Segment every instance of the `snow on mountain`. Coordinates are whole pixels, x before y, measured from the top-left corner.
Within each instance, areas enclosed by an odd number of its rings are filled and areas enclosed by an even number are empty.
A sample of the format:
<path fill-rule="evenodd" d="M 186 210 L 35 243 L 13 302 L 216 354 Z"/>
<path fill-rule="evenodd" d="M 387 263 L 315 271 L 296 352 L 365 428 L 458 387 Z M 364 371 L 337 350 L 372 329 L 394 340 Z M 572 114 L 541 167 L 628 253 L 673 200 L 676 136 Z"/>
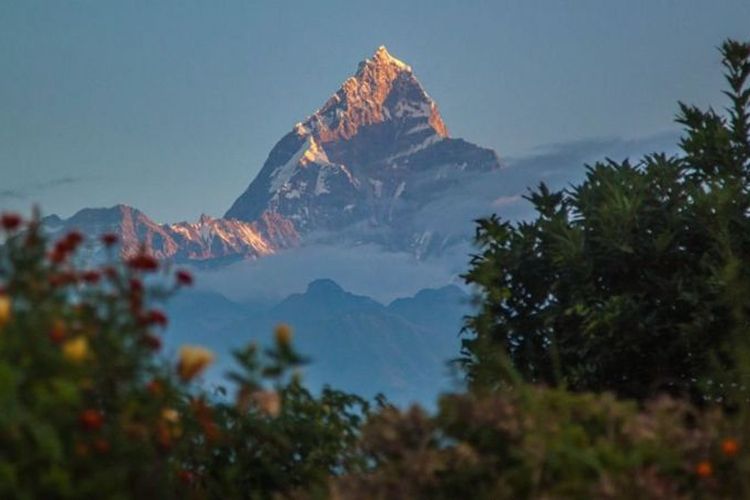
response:
<path fill-rule="evenodd" d="M 114 207 L 97 209 L 91 208 L 82 209 L 67 220 L 54 216 L 44 219 L 45 230 L 52 236 L 75 230 L 93 237 L 112 232 L 120 237 L 122 255 L 131 255 L 137 252 L 144 246 L 156 257 L 181 262 L 197 262 L 219 260 L 253 259 L 271 254 L 280 249 L 297 245 L 298 236 L 292 224 L 276 214 L 267 214 L 253 222 L 214 218 L 204 215 L 195 223 L 184 222 L 169 224 L 159 224 L 137 209 L 124 205 L 118 205 Z"/>
<path fill-rule="evenodd" d="M 84 209 L 65 221 L 51 216 L 45 220 L 48 231 L 55 232 L 75 228 L 93 236 L 107 232 L 119 233 L 123 242 L 123 253 L 133 253 L 143 244 L 156 256 L 182 262 L 219 263 L 241 259 L 254 259 L 306 242 L 346 241 L 353 243 L 374 243 L 391 250 L 407 251 L 420 257 L 439 252 L 462 238 L 440 229 L 438 219 L 425 227 L 423 208 L 443 198 L 474 175 L 494 172 L 500 168 L 499 156 L 493 151 L 450 136 L 436 104 L 417 79 L 410 66 L 394 57 L 381 45 L 372 57 L 361 62 L 357 70 L 315 113 L 299 123 L 274 146 L 260 172 L 222 218 L 201 217 L 197 222 L 159 224 L 138 210 L 122 205 L 106 209 Z"/>
<path fill-rule="evenodd" d="M 501 167 L 495 152 L 449 136 L 436 104 L 418 81 L 410 66 L 390 55 L 386 48 L 381 46 L 372 57 L 360 63 L 358 69 L 321 108 L 295 127 L 275 145 L 258 175 L 226 213 L 226 217 L 252 222 L 266 213 L 277 213 L 292 221 L 302 236 L 329 231 L 347 235 L 355 241 L 374 241 L 396 249 L 419 252 L 424 228 L 412 227 L 411 214 L 472 174 L 491 172 Z"/>

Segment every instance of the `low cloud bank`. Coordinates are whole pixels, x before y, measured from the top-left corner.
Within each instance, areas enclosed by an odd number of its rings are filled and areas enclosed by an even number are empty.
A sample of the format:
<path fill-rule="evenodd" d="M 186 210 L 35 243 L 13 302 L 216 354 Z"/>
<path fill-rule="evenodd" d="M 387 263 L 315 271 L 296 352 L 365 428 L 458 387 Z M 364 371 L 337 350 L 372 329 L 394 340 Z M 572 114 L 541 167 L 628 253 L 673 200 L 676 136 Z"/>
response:
<path fill-rule="evenodd" d="M 429 231 L 466 237 L 464 243 L 455 245 L 441 255 L 420 260 L 409 254 L 388 251 L 374 244 L 352 245 L 338 244 L 316 244 L 290 250 L 252 262 L 241 262 L 216 271 L 201 271 L 199 278 L 200 287 L 219 292 L 236 301 L 278 300 L 292 293 L 304 291 L 309 282 L 321 278 L 332 279 L 351 292 L 366 295 L 385 303 L 399 297 L 409 296 L 421 289 L 462 282 L 459 275 L 467 269 L 472 246 L 470 242 L 474 231 L 473 219 L 495 213 L 506 219 L 519 220 L 533 216 L 530 204 L 523 197 L 529 189 L 544 181 L 551 189 L 562 189 L 583 179 L 586 165 L 608 158 L 619 161 L 629 158 L 634 162 L 650 152 L 677 153 L 678 132 L 671 131 L 638 139 L 600 138 L 543 146 L 524 157 L 508 158 L 502 171 L 468 177 L 466 181 L 452 189 L 449 195 L 441 197 L 420 208 L 413 218 L 414 225 Z"/>
<path fill-rule="evenodd" d="M 424 261 L 420 261 L 410 254 L 389 252 L 375 245 L 342 246 L 324 245 L 315 245 L 290 250 L 252 262 L 240 262 L 219 270 L 200 272 L 198 282 L 202 288 L 219 292 L 231 299 L 239 302 L 265 300 L 270 302 L 281 299 L 292 293 L 303 292 L 311 281 L 321 278 L 333 279 L 349 292 L 368 296 L 385 303 L 399 297 L 409 296 L 424 288 L 440 287 L 452 283 L 461 283 L 457 275 L 465 270 L 468 259 L 468 247 L 457 248 L 448 255 Z"/>

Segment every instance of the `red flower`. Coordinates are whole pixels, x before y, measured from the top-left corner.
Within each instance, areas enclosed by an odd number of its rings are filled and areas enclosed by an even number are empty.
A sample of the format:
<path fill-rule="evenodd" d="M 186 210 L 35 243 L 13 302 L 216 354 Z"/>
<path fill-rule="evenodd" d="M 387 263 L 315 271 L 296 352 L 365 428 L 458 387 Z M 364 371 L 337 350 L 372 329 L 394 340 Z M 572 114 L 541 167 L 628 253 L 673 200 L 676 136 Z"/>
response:
<path fill-rule="evenodd" d="M 111 233 L 104 233 L 100 238 L 100 239 L 105 246 L 110 247 L 116 244 L 119 240 L 119 238 L 117 234 Z"/>
<path fill-rule="evenodd" d="M 178 270 L 175 274 L 176 280 L 179 285 L 186 286 L 191 286 L 194 281 L 192 274 L 185 270 Z"/>
<path fill-rule="evenodd" d="M 162 327 L 166 327 L 168 320 L 167 316 L 161 311 L 156 309 L 151 309 L 147 314 L 145 318 L 145 324 L 157 325 Z"/>
<path fill-rule="evenodd" d="M 88 270 L 81 273 L 81 278 L 85 283 L 92 284 L 96 284 L 100 279 L 100 272 L 93 270 Z"/>
<path fill-rule="evenodd" d="M 102 272 L 104 276 L 111 280 L 115 280 L 118 276 L 118 274 L 117 269 L 111 266 L 107 266 L 102 268 Z"/>
<path fill-rule="evenodd" d="M 200 426 L 208 442 L 213 442 L 218 440 L 220 436 L 219 428 L 215 421 L 214 421 L 212 409 L 201 398 L 190 403 Z"/>
<path fill-rule="evenodd" d="M 85 409 L 79 416 L 79 421 L 83 428 L 89 431 L 94 431 L 99 430 L 102 426 L 104 422 L 104 418 L 103 414 L 99 411 L 94 409 Z"/>
<path fill-rule="evenodd" d="M 153 396 L 159 396 L 163 395 L 164 391 L 164 387 L 162 382 L 157 379 L 153 379 L 146 384 L 146 390 Z"/>
<path fill-rule="evenodd" d="M 9 231 L 13 231 L 19 228 L 22 222 L 21 216 L 15 213 L 3 213 L 0 217 L 0 224 L 5 230 Z"/>
<path fill-rule="evenodd" d="M 68 271 L 55 274 L 51 274 L 48 278 L 48 283 L 53 287 L 62 287 L 76 282 L 77 278 L 75 274 L 69 271 Z"/>
<path fill-rule="evenodd" d="M 141 295 L 144 290 L 143 282 L 141 280 L 137 279 L 131 279 L 129 282 L 131 295 Z"/>
<path fill-rule="evenodd" d="M 160 338 L 152 334 L 148 333 L 141 338 L 141 344 L 149 349 L 154 351 L 158 351 L 162 346 L 162 342 Z"/>
<path fill-rule="evenodd" d="M 111 445 L 106 439 L 102 438 L 97 438 L 93 443 L 93 447 L 96 452 L 100 454 L 108 454 L 111 449 Z"/>
<path fill-rule="evenodd" d="M 155 429 L 155 439 L 160 449 L 164 451 L 168 451 L 172 445 L 172 435 L 168 427 L 161 422 Z"/>
<path fill-rule="evenodd" d="M 738 442 L 732 438 L 727 438 L 722 441 L 721 445 L 722 453 L 728 457 L 732 457 L 736 456 L 739 452 L 740 447 Z"/>
<path fill-rule="evenodd" d="M 192 485 L 196 479 L 195 474 L 191 471 L 183 469 L 178 472 L 178 477 L 181 482 L 186 485 Z"/>
<path fill-rule="evenodd" d="M 57 241 L 52 251 L 49 256 L 50 261 L 57 264 L 65 261 L 69 254 L 73 253 L 82 242 L 84 238 L 80 232 L 72 231 L 63 238 Z"/>
<path fill-rule="evenodd" d="M 68 248 L 72 251 L 79 245 L 83 242 L 84 236 L 80 232 L 76 231 L 70 231 L 65 237 L 63 241 L 66 243 Z"/>
<path fill-rule="evenodd" d="M 63 242 L 57 242 L 54 247 L 54 249 L 50 252 L 49 257 L 50 261 L 55 264 L 59 264 L 66 260 L 68 252 Z"/>
<path fill-rule="evenodd" d="M 132 269 L 139 271 L 150 272 L 156 271 L 159 266 L 158 260 L 151 256 L 143 253 L 142 253 L 130 258 L 127 262 L 127 265 Z"/>
<path fill-rule="evenodd" d="M 703 478 L 707 478 L 713 475 L 713 467 L 711 463 L 707 460 L 703 460 L 696 465 L 695 472 L 699 477 Z"/>
<path fill-rule="evenodd" d="M 66 334 L 66 326 L 64 322 L 59 319 L 54 320 L 49 332 L 49 338 L 53 343 L 58 344 L 65 340 Z"/>

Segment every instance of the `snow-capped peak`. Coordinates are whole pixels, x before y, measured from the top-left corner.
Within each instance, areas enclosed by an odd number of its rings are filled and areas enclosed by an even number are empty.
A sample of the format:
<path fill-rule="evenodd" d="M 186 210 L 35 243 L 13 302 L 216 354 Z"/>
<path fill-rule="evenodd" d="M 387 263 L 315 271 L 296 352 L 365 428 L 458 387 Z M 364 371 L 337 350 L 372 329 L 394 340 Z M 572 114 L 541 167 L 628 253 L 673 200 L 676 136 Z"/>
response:
<path fill-rule="evenodd" d="M 352 138 L 363 127 L 367 127 L 390 121 L 402 123 L 406 120 L 417 119 L 441 137 L 446 137 L 448 133 L 435 103 L 425 91 L 413 73 L 411 67 L 389 53 L 385 46 L 380 46 L 372 57 L 360 62 L 356 73 L 344 81 L 340 89 L 317 111 L 303 122 L 295 125 L 294 131 L 299 135 L 311 133 L 323 144 Z M 413 122 L 405 125 L 412 130 L 417 124 Z"/>
<path fill-rule="evenodd" d="M 411 72 L 412 68 L 408 65 L 402 61 L 392 56 L 384 45 L 380 45 L 372 57 L 372 61 L 373 61 L 379 64 L 391 64 L 397 67 L 402 70 Z"/>
<path fill-rule="evenodd" d="M 433 199 L 467 175 L 466 170 L 479 173 L 499 168 L 496 153 L 460 140 L 450 138 L 437 106 L 416 77 L 410 66 L 390 54 L 384 45 L 360 63 L 354 75 L 344 80 L 340 88 L 312 115 L 295 125 L 291 131 L 277 143 L 257 177 L 227 212 L 225 216 L 250 222 L 266 214 L 279 214 L 292 223 L 297 231 L 304 235 L 349 227 L 398 225 L 404 227 L 417 208 Z"/>

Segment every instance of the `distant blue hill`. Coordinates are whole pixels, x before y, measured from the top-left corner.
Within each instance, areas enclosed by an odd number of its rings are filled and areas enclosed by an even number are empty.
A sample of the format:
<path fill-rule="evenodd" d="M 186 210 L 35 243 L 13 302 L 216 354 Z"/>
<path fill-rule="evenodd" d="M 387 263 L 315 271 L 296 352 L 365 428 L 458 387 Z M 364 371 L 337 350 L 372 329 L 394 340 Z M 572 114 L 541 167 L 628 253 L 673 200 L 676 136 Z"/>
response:
<path fill-rule="evenodd" d="M 219 362 L 206 380 L 211 384 L 219 382 L 223 373 L 230 367 L 230 350 L 252 341 L 271 343 L 273 326 L 283 322 L 295 327 L 295 347 L 312 361 L 303 371 L 306 383 L 315 390 L 326 384 L 369 397 L 382 393 L 395 403 L 404 404 L 414 401 L 429 403 L 438 392 L 451 388 L 452 380 L 446 361 L 458 356 L 460 343 L 458 336 L 464 315 L 470 311 L 469 296 L 455 285 L 421 291 L 413 297 L 397 299 L 386 306 L 368 297 L 349 293 L 332 280 L 322 279 L 311 282 L 304 293 L 293 294 L 276 304 L 253 303 L 240 305 L 217 293 L 200 291 L 188 291 L 177 296 L 169 306 L 170 326 L 165 338 L 168 351 L 176 349 L 181 343 L 197 343 L 208 346 L 219 354 Z"/>

